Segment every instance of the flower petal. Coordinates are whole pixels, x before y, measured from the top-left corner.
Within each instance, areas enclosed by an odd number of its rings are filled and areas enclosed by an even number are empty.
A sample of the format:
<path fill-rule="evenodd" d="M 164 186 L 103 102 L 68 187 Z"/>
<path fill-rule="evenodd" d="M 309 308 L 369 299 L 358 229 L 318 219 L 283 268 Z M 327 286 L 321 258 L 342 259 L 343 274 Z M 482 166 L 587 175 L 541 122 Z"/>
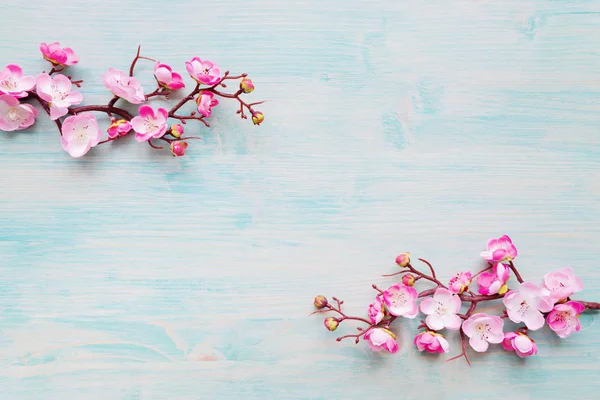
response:
<path fill-rule="evenodd" d="M 479 336 L 475 335 L 469 339 L 469 343 L 470 345 L 473 349 L 474 350 L 478 352 L 484 352 L 488 349 L 489 345 L 488 342 L 480 338 Z"/>

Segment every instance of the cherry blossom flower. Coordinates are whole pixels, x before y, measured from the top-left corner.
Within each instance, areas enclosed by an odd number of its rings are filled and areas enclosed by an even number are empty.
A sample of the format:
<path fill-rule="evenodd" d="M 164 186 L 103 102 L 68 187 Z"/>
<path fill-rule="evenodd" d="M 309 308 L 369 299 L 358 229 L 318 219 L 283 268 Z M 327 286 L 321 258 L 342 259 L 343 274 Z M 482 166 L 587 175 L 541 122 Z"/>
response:
<path fill-rule="evenodd" d="M 503 330 L 504 322 L 500 317 L 489 315 L 482 313 L 477 313 L 468 318 L 462 325 L 462 329 L 466 336 L 470 338 L 469 341 L 470 346 L 477 352 L 485 352 L 488 348 L 490 343 L 496 344 L 502 342 L 504 338 Z"/>
<path fill-rule="evenodd" d="M 187 142 L 179 141 L 172 141 L 170 145 L 170 150 L 173 155 L 173 156 L 178 157 L 184 156 L 187 148 L 188 147 L 188 143 Z"/>
<path fill-rule="evenodd" d="M 49 103 L 50 107 L 50 119 L 55 120 L 67 114 L 69 106 L 79 104 L 83 99 L 82 93 L 76 91 L 72 91 L 72 83 L 70 79 L 65 76 L 60 74 L 52 76 L 42 72 L 36 79 L 36 92 L 40 98 Z"/>
<path fill-rule="evenodd" d="M 478 278 L 479 289 L 478 290 L 480 294 L 488 295 L 497 294 L 503 294 L 507 292 L 508 288 L 506 285 L 507 280 L 509 279 L 510 273 L 509 267 L 501 263 L 497 263 L 493 265 L 491 273 L 486 271 L 480 274 Z"/>
<path fill-rule="evenodd" d="M 173 91 L 184 88 L 185 85 L 180 74 L 173 72 L 171 66 L 157 62 L 154 67 L 154 75 L 159 85 Z"/>
<path fill-rule="evenodd" d="M 120 97 L 133 104 L 141 104 L 146 100 L 141 85 L 137 79 L 129 76 L 126 72 L 117 69 L 109 68 L 107 73 L 101 75 L 102 82 L 106 88 L 110 90 L 113 95 Z"/>
<path fill-rule="evenodd" d="M 35 118 L 37 115 L 37 110 L 32 106 L 28 104 L 20 104 L 18 99 L 10 95 L 4 94 L 0 96 L 0 130 L 5 131 L 12 131 L 25 129 L 31 126 L 35 122 Z"/>
<path fill-rule="evenodd" d="M 62 126 L 61 144 L 64 150 L 68 152 L 73 157 L 80 157 L 87 153 L 91 147 L 95 147 L 100 141 L 102 134 L 99 128 L 95 117 L 90 114 L 79 114 L 65 119 Z"/>
<path fill-rule="evenodd" d="M 523 333 L 519 332 L 509 332 L 504 335 L 504 338 L 501 345 L 505 350 L 510 351 L 515 351 L 518 356 L 523 358 L 538 354 L 537 346 L 534 341 L 527 335 Z"/>
<path fill-rule="evenodd" d="M 408 251 L 397 256 L 395 260 L 396 264 L 400 267 L 403 268 L 410 264 L 410 254 Z"/>
<path fill-rule="evenodd" d="M 160 138 L 166 133 L 167 127 L 167 122 L 168 114 L 167 110 L 163 108 L 159 108 L 155 111 L 151 106 L 144 105 L 139 108 L 139 116 L 134 117 L 131 122 L 133 128 L 136 133 L 136 140 L 140 142 L 147 141 L 154 138 Z"/>
<path fill-rule="evenodd" d="M 536 284 L 528 282 L 523 282 L 520 286 L 518 291 L 511 290 L 503 297 L 503 302 L 507 309 L 507 313 L 510 320 L 516 323 L 524 323 L 531 330 L 537 330 L 543 327 L 544 323 L 544 317 L 542 313 L 551 311 L 554 303 L 550 297 L 544 295 L 541 290 Z"/>
<path fill-rule="evenodd" d="M 544 277 L 544 287 L 549 292 L 549 296 L 556 302 L 567 299 L 570 296 L 577 292 L 583 290 L 583 283 L 573 272 L 568 266 L 557 271 L 547 273 Z"/>
<path fill-rule="evenodd" d="M 124 119 L 119 119 L 121 120 L 116 120 L 111 124 L 107 130 L 108 136 L 109 138 L 113 139 L 118 136 L 123 136 L 127 135 L 132 128 L 132 126 L 130 122 Z"/>
<path fill-rule="evenodd" d="M 391 315 L 398 316 L 402 316 L 408 318 L 414 318 L 418 313 L 418 307 L 416 302 L 418 295 L 417 291 L 412 287 L 401 284 L 396 284 L 387 289 L 382 296 L 386 309 Z"/>
<path fill-rule="evenodd" d="M 454 293 L 458 294 L 462 294 L 466 289 L 467 291 L 469 286 L 471 282 L 472 276 L 471 272 L 465 271 L 467 272 L 461 272 L 456 275 L 450 279 L 449 286 L 449 290 Z"/>
<path fill-rule="evenodd" d="M 574 301 L 569 301 L 562 304 L 556 304 L 547 317 L 547 322 L 550 328 L 561 338 L 566 338 L 576 331 L 580 331 L 580 327 L 579 315 L 586 309 L 581 303 Z"/>
<path fill-rule="evenodd" d="M 17 98 L 22 98 L 28 95 L 27 91 L 31 90 L 35 87 L 36 81 L 35 77 L 31 76 L 23 76 L 22 69 L 17 65 L 11 64 L 4 67 L 4 68 L 0 73 L 0 95 L 7 94 Z"/>
<path fill-rule="evenodd" d="M 512 261 L 516 257 L 518 253 L 516 248 L 509 237 L 510 236 L 504 235 L 499 238 L 495 239 L 490 239 L 487 244 L 487 251 L 482 252 L 481 255 L 485 260 L 493 262 L 497 262 Z"/>
<path fill-rule="evenodd" d="M 443 335 L 430 331 L 423 331 L 416 335 L 414 339 L 414 343 L 419 351 L 425 351 L 429 353 L 447 353 L 449 350 L 449 344 Z"/>
<path fill-rule="evenodd" d="M 213 107 L 219 104 L 218 100 L 214 98 L 214 93 L 207 91 L 202 91 L 199 95 L 196 100 L 198 112 L 203 116 L 207 118 L 211 116 L 212 108 Z"/>
<path fill-rule="evenodd" d="M 59 42 L 55 42 L 50 44 L 42 43 L 40 45 L 40 50 L 43 56 L 43 58 L 50 62 L 54 65 L 70 66 L 78 63 L 79 59 L 72 49 L 68 47 L 61 47 Z"/>
<path fill-rule="evenodd" d="M 199 57 L 195 57 L 190 61 L 186 62 L 186 69 L 189 74 L 196 82 L 200 84 L 211 85 L 217 84 L 220 80 L 220 68 L 215 64 L 210 61 L 202 61 Z"/>
<path fill-rule="evenodd" d="M 382 321 L 385 315 L 385 308 L 381 296 L 377 296 L 374 302 L 369 305 L 369 311 L 368 309 L 369 318 L 372 324 L 377 324 Z"/>
<path fill-rule="evenodd" d="M 456 314 L 460 311 L 461 305 L 461 301 L 459 296 L 444 288 L 438 288 L 435 292 L 432 297 L 428 297 L 421 301 L 420 306 L 421 312 L 427 315 L 426 322 L 427 326 L 433 330 L 440 330 L 444 328 L 452 330 L 458 330 L 462 323 L 461 318 Z"/>
<path fill-rule="evenodd" d="M 396 353 L 399 348 L 398 344 L 396 341 L 396 336 L 390 331 L 386 329 L 382 328 L 374 328 L 365 333 L 364 338 L 367 342 L 369 346 L 373 351 L 377 352 L 385 350 L 391 353 Z"/>

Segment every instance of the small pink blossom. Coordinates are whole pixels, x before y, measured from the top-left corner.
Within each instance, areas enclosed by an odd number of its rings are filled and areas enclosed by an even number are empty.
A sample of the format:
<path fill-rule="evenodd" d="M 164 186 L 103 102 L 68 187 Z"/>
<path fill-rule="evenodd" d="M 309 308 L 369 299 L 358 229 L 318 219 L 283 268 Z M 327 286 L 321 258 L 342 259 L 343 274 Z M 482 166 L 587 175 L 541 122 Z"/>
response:
<path fill-rule="evenodd" d="M 18 99 L 10 95 L 2 94 L 0 97 L 0 130 L 5 131 L 12 131 L 25 129 L 31 126 L 35 122 L 35 118 L 37 115 L 37 110 L 32 106 L 28 104 L 20 104 Z"/>
<path fill-rule="evenodd" d="M 364 335 L 364 339 L 366 340 L 369 346 L 373 351 L 377 352 L 385 350 L 391 353 L 396 353 L 399 348 L 398 344 L 396 341 L 396 336 L 390 331 L 386 329 L 382 328 L 375 328 L 370 330 Z"/>
<path fill-rule="evenodd" d="M 527 335 L 523 333 L 517 332 L 509 332 L 504 335 L 502 343 L 503 348 L 508 351 L 515 351 L 519 357 L 523 358 L 535 355 L 538 353 L 537 346 L 534 341 Z"/>
<path fill-rule="evenodd" d="M 39 97 L 49 103 L 50 107 L 50 119 L 55 120 L 67 114 L 69 106 L 79 104 L 83 99 L 82 93 L 76 91 L 72 91 L 72 83 L 70 79 L 61 74 L 50 76 L 44 72 L 36 77 L 36 91 Z"/>
<path fill-rule="evenodd" d="M 134 117 L 131 122 L 133 128 L 136 133 L 136 140 L 140 142 L 147 141 L 154 138 L 160 138 L 166 133 L 167 127 L 167 122 L 168 114 L 167 110 L 163 108 L 159 108 L 155 111 L 151 106 L 144 105 L 139 108 L 139 116 Z"/>
<path fill-rule="evenodd" d="M 542 313 L 549 312 L 552 308 L 554 303 L 550 297 L 544 295 L 541 290 L 536 284 L 528 282 L 524 282 L 520 286 L 518 291 L 511 290 L 503 297 L 503 302 L 506 307 L 508 316 L 510 320 L 516 323 L 524 323 L 531 330 L 537 330 L 543 327 L 544 323 L 544 317 Z"/>
<path fill-rule="evenodd" d="M 197 108 L 199 113 L 203 116 L 207 118 L 211 116 L 212 108 L 213 107 L 219 104 L 218 100 L 214 98 L 214 93 L 206 91 L 202 91 L 197 98 L 196 102 L 198 107 Z"/>
<path fill-rule="evenodd" d="M 109 138 L 113 139 L 118 136 L 123 136 L 127 135 L 132 128 L 132 126 L 130 122 L 124 119 L 116 120 L 109 126 L 107 132 Z"/>
<path fill-rule="evenodd" d="M 406 273 L 402 278 L 402 283 L 407 286 L 414 286 L 416 280 L 415 276 L 409 273 Z"/>
<path fill-rule="evenodd" d="M 507 280 L 509 279 L 510 273 L 509 267 L 501 263 L 495 263 L 492 268 L 492 272 L 482 272 L 478 278 L 479 289 L 478 290 L 480 294 L 488 295 L 497 294 L 503 294 L 507 292 L 508 288 L 506 285 Z"/>
<path fill-rule="evenodd" d="M 376 324 L 380 323 L 383 319 L 385 315 L 385 308 L 381 296 L 377 296 L 374 302 L 369 305 L 369 311 L 368 309 L 369 318 L 372 324 Z"/>
<path fill-rule="evenodd" d="M 396 264 L 400 267 L 403 268 L 410 264 L 410 254 L 408 251 L 397 256 L 395 260 Z"/>
<path fill-rule="evenodd" d="M 492 262 L 497 262 L 512 261 L 516 257 L 518 253 L 516 248 L 509 237 L 510 236 L 504 235 L 499 238 L 495 239 L 490 239 L 487 244 L 487 251 L 482 252 L 481 255 L 485 260 Z"/>
<path fill-rule="evenodd" d="M 427 315 L 426 322 L 427 326 L 433 330 L 440 330 L 444 328 L 452 330 L 457 330 L 461 327 L 462 319 L 456 314 L 460 311 L 461 305 L 461 301 L 459 296 L 444 288 L 438 288 L 435 292 L 432 297 L 428 297 L 423 300 L 420 305 L 421 312 Z"/>
<path fill-rule="evenodd" d="M 412 287 L 401 284 L 396 284 L 387 289 L 382 296 L 386 309 L 391 315 L 398 316 L 402 316 L 408 318 L 414 318 L 418 313 L 418 307 L 416 302 L 418 295 L 417 291 Z"/>
<path fill-rule="evenodd" d="M 99 128 L 95 117 L 90 114 L 79 114 L 65 119 L 62 126 L 61 144 L 64 150 L 68 152 L 73 157 L 80 157 L 87 153 L 91 147 L 95 147 L 100 141 L 102 134 Z"/>
<path fill-rule="evenodd" d="M 184 127 L 180 124 L 172 124 L 170 128 L 170 134 L 175 137 L 178 138 L 180 138 L 184 133 Z"/>
<path fill-rule="evenodd" d="M 469 286 L 471 282 L 472 276 L 471 272 L 465 271 L 467 272 L 461 272 L 456 275 L 450 279 L 449 286 L 449 290 L 454 293 L 458 294 L 462 294 L 466 289 L 467 291 Z"/>
<path fill-rule="evenodd" d="M 194 80 L 200 84 L 213 85 L 220 82 L 220 68 L 215 64 L 210 61 L 202 61 L 199 57 L 195 57 L 190 61 L 186 62 L 186 69 L 189 74 Z"/>
<path fill-rule="evenodd" d="M 180 157 L 185 155 L 186 150 L 188 146 L 188 142 L 178 141 L 172 141 L 170 145 L 170 150 L 174 157 Z"/>
<path fill-rule="evenodd" d="M 504 323 L 501 317 L 489 315 L 482 313 L 477 313 L 468 318 L 462 325 L 462 329 L 466 336 L 470 338 L 469 341 L 470 346 L 477 352 L 485 352 L 488 348 L 490 343 L 498 344 L 502 342 L 504 338 L 503 329 Z"/>
<path fill-rule="evenodd" d="M 72 49 L 68 47 L 61 47 L 58 41 L 50 44 L 42 43 L 40 45 L 40 50 L 43 56 L 43 58 L 50 62 L 54 65 L 70 66 L 78 63 L 79 59 Z"/>
<path fill-rule="evenodd" d="M 35 87 L 36 81 L 34 76 L 23 76 L 22 70 L 19 65 L 9 64 L 11 65 L 6 65 L 2 71 L 0 71 L 0 94 L 7 94 L 17 98 L 22 98 L 28 95 L 27 91 L 31 90 Z"/>
<path fill-rule="evenodd" d="M 129 76 L 126 72 L 117 69 L 109 68 L 107 73 L 101 75 L 102 82 L 106 88 L 110 90 L 113 95 L 120 97 L 133 104 L 141 104 L 146 100 L 141 85 L 137 79 Z"/>
<path fill-rule="evenodd" d="M 414 339 L 414 343 L 419 351 L 425 351 L 429 353 L 447 353 L 449 350 L 449 344 L 443 335 L 430 331 L 423 331 L 416 335 Z"/>
<path fill-rule="evenodd" d="M 575 293 L 583 290 L 583 283 L 573 272 L 568 266 L 557 271 L 547 273 L 544 277 L 544 286 L 549 293 L 549 295 L 556 303 L 560 300 L 564 300 Z"/>
<path fill-rule="evenodd" d="M 164 87 L 170 90 L 176 90 L 181 89 L 185 87 L 185 85 L 180 74 L 173 72 L 171 66 L 157 62 L 154 67 L 154 75 L 159 85 Z"/>
<path fill-rule="evenodd" d="M 549 326 L 559 337 L 564 338 L 568 337 L 574 332 L 580 330 L 580 326 L 579 315 L 586 309 L 581 303 L 574 301 L 569 301 L 563 304 L 556 304 L 547 317 L 547 322 Z"/>

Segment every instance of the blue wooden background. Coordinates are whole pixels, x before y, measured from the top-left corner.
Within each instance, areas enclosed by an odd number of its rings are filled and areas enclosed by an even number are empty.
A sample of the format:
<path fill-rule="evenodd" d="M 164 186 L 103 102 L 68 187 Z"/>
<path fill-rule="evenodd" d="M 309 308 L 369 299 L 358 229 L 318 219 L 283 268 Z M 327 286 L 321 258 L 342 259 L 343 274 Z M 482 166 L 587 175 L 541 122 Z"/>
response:
<path fill-rule="evenodd" d="M 261 109 L 267 118 L 260 128 L 236 118 L 234 104 L 225 101 L 214 114 L 211 129 L 189 124 L 204 140 L 192 143 L 187 156 L 178 160 L 132 141 L 94 148 L 83 160 L 72 159 L 61 148 L 54 124 L 41 117 L 33 130 L 0 136 L 0 399 L 265 399 L 464 398 L 510 396 L 516 399 L 594 398 L 599 388 L 600 329 L 594 315 L 583 315 L 581 333 L 563 341 L 548 333 L 536 334 L 539 356 L 523 361 L 496 346 L 488 355 L 472 356 L 473 367 L 418 353 L 410 344 L 418 321 L 405 321 L 398 326 L 402 350 L 394 357 L 375 356 L 365 346 L 334 342 L 338 333 L 353 332 L 349 325 L 327 333 L 320 317 L 308 317 L 314 294 L 339 295 L 352 313 L 364 313 L 373 293 L 369 285 L 394 283 L 378 275 L 395 271 L 394 257 L 404 250 L 431 260 L 446 280 L 454 271 L 480 267 L 479 254 L 488 238 L 509 233 L 521 252 L 517 262 L 526 278 L 538 280 L 549 269 L 570 266 L 585 280 L 582 298 L 600 300 L 600 209 L 600 1 L 460 1 L 354 0 L 256 1 L 36 1 L 4 0 L 0 6 L 0 64 L 20 63 L 29 75 L 48 68 L 38 53 L 39 42 L 59 41 L 74 48 L 82 59 L 72 75 L 85 80 L 85 105 L 109 101 L 99 76 L 110 66 L 125 70 L 140 43 L 144 54 L 172 64 L 185 73 L 183 62 L 196 55 L 216 61 L 234 73 L 248 72 L 258 86 L 252 98 L 270 100 Z M 138 77 L 151 88 L 151 63 L 140 63 Z"/>

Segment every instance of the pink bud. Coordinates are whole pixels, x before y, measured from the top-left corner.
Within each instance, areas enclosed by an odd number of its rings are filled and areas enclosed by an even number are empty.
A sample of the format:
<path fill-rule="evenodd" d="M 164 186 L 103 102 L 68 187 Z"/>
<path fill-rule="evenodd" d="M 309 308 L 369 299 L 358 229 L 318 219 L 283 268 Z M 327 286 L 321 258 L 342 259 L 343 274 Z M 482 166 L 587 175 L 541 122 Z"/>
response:
<path fill-rule="evenodd" d="M 186 149 L 188 147 L 188 143 L 180 141 L 175 141 L 170 144 L 170 149 L 173 155 L 173 156 L 180 157 L 185 155 Z"/>
<path fill-rule="evenodd" d="M 414 286 L 416 280 L 414 276 L 412 274 L 408 273 L 409 274 L 405 274 L 402 278 L 402 283 L 407 286 Z"/>
<path fill-rule="evenodd" d="M 330 331 L 335 331 L 337 328 L 339 324 L 339 320 L 333 317 L 329 317 L 324 320 L 324 324 L 326 328 Z"/>
<path fill-rule="evenodd" d="M 410 264 L 410 254 L 409 252 L 405 252 L 396 257 L 396 261 L 397 265 L 403 268 Z"/>
<path fill-rule="evenodd" d="M 260 125 L 264 120 L 264 114 L 261 112 L 254 112 L 252 116 L 252 120 L 255 126 L 256 125 Z"/>
<path fill-rule="evenodd" d="M 184 133 L 184 127 L 180 124 L 173 124 L 172 126 L 171 124 L 170 131 L 171 135 L 177 138 L 180 138 Z"/>
<path fill-rule="evenodd" d="M 243 78 L 240 83 L 240 88 L 243 92 L 247 94 L 253 92 L 255 88 L 253 83 L 251 79 L 247 78 Z"/>
<path fill-rule="evenodd" d="M 327 306 L 328 305 L 328 301 L 326 297 L 319 295 L 320 296 L 316 296 L 314 300 L 314 304 L 317 309 L 321 309 Z"/>

